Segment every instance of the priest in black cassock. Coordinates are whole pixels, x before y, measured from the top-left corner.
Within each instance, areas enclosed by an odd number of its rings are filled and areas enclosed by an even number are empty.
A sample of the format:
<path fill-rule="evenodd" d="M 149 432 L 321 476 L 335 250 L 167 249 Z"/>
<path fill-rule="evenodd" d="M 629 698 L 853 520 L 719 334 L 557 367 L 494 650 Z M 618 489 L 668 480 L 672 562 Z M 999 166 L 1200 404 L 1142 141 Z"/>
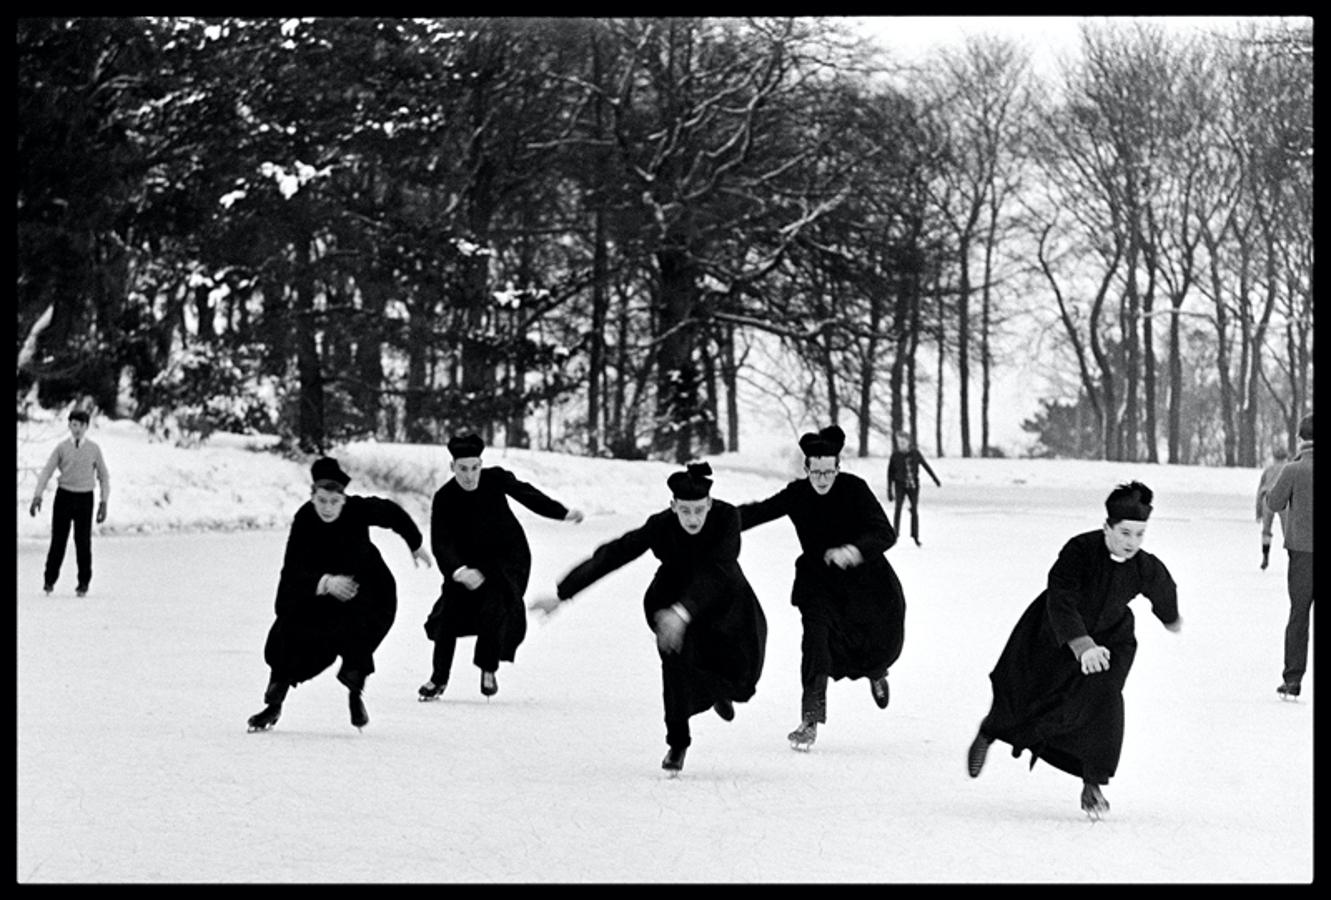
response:
<path fill-rule="evenodd" d="M 431 544 L 443 578 L 442 590 L 425 623 L 426 636 L 434 642 L 431 677 L 418 691 L 419 700 L 433 700 L 442 694 L 448 682 L 458 636 L 477 636 L 472 660 L 480 671 L 480 691 L 486 698 L 498 692 L 497 671 L 500 661 L 512 662 L 526 634 L 525 593 L 528 585 L 532 558 L 525 532 L 508 504 L 509 497 L 542 517 L 579 523 L 584 517 L 499 466 L 482 467 L 483 440 L 475 433 L 452 437 L 448 444 L 453 475 L 433 497 L 431 516 Z"/>
<path fill-rule="evenodd" d="M 840 471 L 840 454 L 846 438 L 841 428 L 835 425 L 801 436 L 799 443 L 805 457 L 806 478 L 796 480 L 768 499 L 739 506 L 742 529 L 746 530 L 784 516 L 793 523 L 803 552 L 796 560 L 791 602 L 800 610 L 803 630 L 801 669 L 801 725 L 788 736 L 795 749 L 808 749 L 816 738 L 818 724 L 826 722 L 827 680 L 868 678 L 873 699 L 879 708 L 887 708 L 889 697 L 887 671 L 901 653 L 904 635 L 905 599 L 899 579 L 883 553 L 896 543 L 897 535 L 870 486 L 858 476 Z"/>
<path fill-rule="evenodd" d="M 529 607 L 547 614 L 601 578 L 651 550 L 660 563 L 643 599 L 646 622 L 655 634 L 661 664 L 667 751 L 661 767 L 672 774 L 680 771 L 691 740 L 689 717 L 711 709 L 728 722 L 735 716 L 733 703 L 747 701 L 754 695 L 764 662 L 767 627 L 763 611 L 738 562 L 741 542 L 738 512 L 733 505 L 711 497 L 711 468 L 706 462 L 693 464 L 666 479 L 672 498 L 669 509 L 651 515 L 644 524 L 606 543 L 559 581 L 555 595 L 535 598 Z"/>
<path fill-rule="evenodd" d="M 336 677 L 348 688 L 351 723 L 359 729 L 369 722 L 361 694 L 367 677 L 375 671 L 373 655 L 394 622 L 397 604 L 395 579 L 370 538 L 370 526 L 392 529 L 406 542 L 416 564 L 432 564 L 422 536 L 409 514 L 393 500 L 370 496 L 348 496 L 345 491 L 350 479 L 334 458 L 323 457 L 313 462 L 311 499 L 296 511 L 287 541 L 275 603 L 276 618 L 265 641 L 264 656 L 271 671 L 263 710 L 248 719 L 251 731 L 268 730 L 278 721 L 288 689 L 320 674 L 340 656 L 343 660 Z"/>
<path fill-rule="evenodd" d="M 1101 528 L 1074 536 L 1063 547 L 1048 576 L 1046 589 L 1029 605 L 1016 624 L 990 676 L 993 692 L 992 705 L 967 753 L 970 777 L 980 774 L 990 744 L 996 739 L 1011 744 L 1013 757 L 1029 748 L 1032 768 L 1037 758 L 1082 780 L 1081 807 L 1091 818 L 1098 818 L 1110 808 L 1100 789 L 1116 773 L 1124 731 L 1123 687 L 1134 660 L 1137 644 L 1129 601 L 1140 595 L 1149 599 L 1154 614 L 1172 633 L 1181 630 L 1175 582 L 1160 559 L 1141 549 L 1154 494 L 1147 486 L 1136 481 L 1117 486 L 1106 499 L 1107 518 Z"/>

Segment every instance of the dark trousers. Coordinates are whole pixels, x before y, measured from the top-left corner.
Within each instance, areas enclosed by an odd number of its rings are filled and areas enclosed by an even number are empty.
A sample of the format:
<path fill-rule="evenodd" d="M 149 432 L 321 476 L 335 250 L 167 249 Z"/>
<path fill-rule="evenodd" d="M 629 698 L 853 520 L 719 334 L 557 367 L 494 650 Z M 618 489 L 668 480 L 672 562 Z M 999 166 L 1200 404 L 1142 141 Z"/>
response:
<path fill-rule="evenodd" d="M 902 507 L 904 502 L 909 498 L 910 510 L 910 531 L 912 539 L 918 541 L 919 535 L 918 506 L 919 489 L 918 485 L 912 488 L 897 487 L 895 491 L 894 526 L 894 530 L 897 534 L 901 534 L 900 525 Z"/>
<path fill-rule="evenodd" d="M 691 674 L 696 664 L 696 648 L 693 642 L 686 639 L 677 653 L 659 653 L 661 661 L 664 716 L 666 727 L 666 741 L 669 747 L 677 749 L 687 748 L 691 743 L 689 720 L 694 708 L 694 703 Z"/>
<path fill-rule="evenodd" d="M 77 583 L 79 588 L 87 588 L 92 576 L 91 533 L 94 495 L 92 491 L 76 492 L 57 488 L 52 507 L 52 538 L 45 566 L 44 585 L 56 584 L 64 558 L 70 530 L 73 528 L 77 569 Z"/>
<path fill-rule="evenodd" d="M 1284 681 L 1288 684 L 1299 685 L 1306 670 L 1311 608 L 1313 600 L 1313 554 L 1308 552 L 1288 550 L 1289 562 L 1287 577 L 1288 592 L 1290 600 L 1290 612 L 1285 634 L 1284 661 Z"/>
<path fill-rule="evenodd" d="M 433 639 L 434 645 L 432 656 L 432 680 L 437 686 L 447 683 L 454 658 L 457 640 L 457 636 L 440 633 Z M 496 672 L 499 666 L 499 649 L 497 637 L 491 632 L 477 635 L 473 659 L 474 664 L 483 671 Z"/>
<path fill-rule="evenodd" d="M 801 713 L 803 721 L 826 723 L 826 701 L 827 687 L 832 665 L 832 641 L 836 639 L 834 625 L 825 606 L 820 603 L 805 603 L 799 607 L 802 621 L 801 668 L 802 695 L 801 700 Z M 886 675 L 885 667 L 880 671 L 867 673 L 869 678 L 875 679 Z"/>

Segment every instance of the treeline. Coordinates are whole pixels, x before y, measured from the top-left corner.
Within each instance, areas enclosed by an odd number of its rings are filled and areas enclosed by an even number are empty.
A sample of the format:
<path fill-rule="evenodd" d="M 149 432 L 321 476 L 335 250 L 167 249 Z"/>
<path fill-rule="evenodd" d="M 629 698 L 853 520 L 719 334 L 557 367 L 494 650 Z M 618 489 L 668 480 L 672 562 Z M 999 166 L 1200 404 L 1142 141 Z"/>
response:
<path fill-rule="evenodd" d="M 740 385 L 796 398 L 822 421 L 842 421 L 863 455 L 873 434 L 916 432 L 924 408 L 942 453 L 942 423 L 955 415 L 964 456 L 989 453 L 990 388 L 997 368 L 1034 353 L 1069 384 L 1029 426 L 1043 438 L 1042 452 L 1252 466 L 1270 433 L 1288 435 L 1312 401 L 1312 22 L 1180 39 L 1149 25 L 1087 27 L 1080 59 L 1052 80 L 1036 76 L 1020 47 L 982 38 L 907 70 L 827 19 L 340 19 L 30 18 L 18 20 L 18 411 L 85 398 L 103 411 L 197 437 L 219 428 L 274 430 L 308 452 L 356 437 L 427 442 L 468 427 L 506 445 L 677 459 L 738 448 Z"/>

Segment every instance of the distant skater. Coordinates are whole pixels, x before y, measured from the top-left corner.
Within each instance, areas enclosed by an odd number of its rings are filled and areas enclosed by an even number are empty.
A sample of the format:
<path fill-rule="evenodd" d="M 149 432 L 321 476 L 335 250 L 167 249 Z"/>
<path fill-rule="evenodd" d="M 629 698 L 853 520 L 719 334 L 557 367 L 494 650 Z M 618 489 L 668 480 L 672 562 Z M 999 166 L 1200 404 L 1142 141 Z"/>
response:
<path fill-rule="evenodd" d="M 803 551 L 796 561 L 790 602 L 799 609 L 802 626 L 801 657 L 801 724 L 787 736 L 794 749 L 810 749 L 816 738 L 818 725 L 827 722 L 827 680 L 867 678 L 876 707 L 884 710 L 889 704 L 888 670 L 901 654 L 904 636 L 905 599 L 901 584 L 884 554 L 898 538 L 870 486 L 858 476 L 840 471 L 840 454 L 846 438 L 841 428 L 835 425 L 802 436 L 798 443 L 805 457 L 805 477 L 791 482 L 772 497 L 738 507 L 744 531 L 782 517 L 790 518 Z"/>
<path fill-rule="evenodd" d="M 74 538 L 77 579 L 76 595 L 83 598 L 89 590 L 92 574 L 91 530 L 93 522 L 94 488 L 100 485 L 100 499 L 96 511 L 96 523 L 101 524 L 106 520 L 110 485 L 109 471 L 100 447 L 86 436 L 90 420 L 87 411 L 75 409 L 68 416 L 69 438 L 60 442 L 54 449 L 38 478 L 30 506 L 30 515 L 35 517 L 41 508 L 43 494 L 50 477 L 59 469 L 57 488 L 52 508 L 52 535 L 44 570 L 43 591 L 50 596 L 58 579 L 72 526 Z"/>
<path fill-rule="evenodd" d="M 1261 569 L 1265 570 L 1269 564 L 1269 554 L 1273 536 L 1273 521 L 1278 514 L 1266 505 L 1266 496 L 1286 462 L 1288 454 L 1283 444 L 1276 444 L 1272 449 L 1272 463 L 1265 468 L 1260 477 L 1256 495 L 1256 518 L 1261 524 Z M 1283 507 L 1279 513 L 1283 535 L 1286 525 L 1286 512 Z"/>
<path fill-rule="evenodd" d="M 276 617 L 265 642 L 264 657 L 270 669 L 264 709 L 247 720 L 251 731 L 269 730 L 278 720 L 289 688 L 317 676 L 341 657 L 337 680 L 347 687 L 351 724 L 360 730 L 370 721 L 361 696 L 367 677 L 375 671 L 373 655 L 394 622 L 397 603 L 395 580 L 370 537 L 370 526 L 392 529 L 406 542 L 416 565 L 432 565 L 429 551 L 423 546 L 423 537 L 406 510 L 391 500 L 370 496 L 348 496 L 345 491 L 350 479 L 334 458 L 324 457 L 313 462 L 311 498 L 297 510 L 288 536 L 275 604 Z"/>
<path fill-rule="evenodd" d="M 920 547 L 918 506 L 920 489 L 919 471 L 922 467 L 939 488 L 941 482 L 907 433 L 903 431 L 897 434 L 897 447 L 890 456 L 887 473 L 887 498 L 890 504 L 895 500 L 893 530 L 900 535 L 902 505 L 909 500 L 911 537 L 916 545 Z"/>
<path fill-rule="evenodd" d="M 453 437 L 448 444 L 453 475 L 434 495 L 431 516 L 431 544 L 443 578 L 441 592 L 424 624 L 426 635 L 433 643 L 431 677 L 418 689 L 418 700 L 435 700 L 447 687 L 458 637 L 476 635 L 473 662 L 480 671 L 480 693 L 488 698 L 498 692 L 497 671 L 501 661 L 513 662 L 527 631 L 525 599 L 531 568 L 531 552 L 524 530 L 508 504 L 509 497 L 542 517 L 574 523 L 582 522 L 583 514 L 558 502 L 500 466 L 482 467 L 483 440 L 475 433 Z"/>
<path fill-rule="evenodd" d="M 1314 518 L 1313 463 L 1313 418 L 1311 412 L 1301 420 L 1298 430 L 1300 441 L 1296 455 L 1283 468 L 1266 496 L 1266 507 L 1288 517 L 1281 521 L 1288 558 L 1287 586 L 1290 608 L 1284 639 L 1284 665 L 1282 683 L 1277 691 L 1281 698 L 1292 700 L 1301 694 L 1301 683 L 1306 672 L 1313 596 L 1313 522 Z"/>
<path fill-rule="evenodd" d="M 643 525 L 598 547 L 590 558 L 578 564 L 559 581 L 554 595 L 534 598 L 529 608 L 548 614 L 601 578 L 650 550 L 660 563 L 642 599 L 648 627 L 654 632 L 660 661 L 667 751 L 661 767 L 672 775 L 681 771 L 691 739 L 689 718 L 711 708 L 727 723 L 735 717 L 734 703 L 747 701 L 754 695 L 763 667 L 767 628 L 763 611 L 738 562 L 741 543 L 739 514 L 733 505 L 711 497 L 711 469 L 707 463 L 695 463 L 666 479 L 672 496 L 669 509 L 651 515 Z"/>
<path fill-rule="evenodd" d="M 1033 767 L 1037 758 L 1082 780 L 1081 808 L 1094 819 L 1110 810 L 1101 788 L 1116 772 L 1122 745 L 1124 722 L 1123 687 L 1133 663 L 1137 645 L 1129 601 L 1140 594 L 1147 597 L 1157 618 L 1173 633 L 1181 629 L 1175 582 L 1161 560 L 1141 549 L 1154 496 L 1147 486 L 1136 481 L 1116 487 L 1105 501 L 1107 516 L 1101 529 L 1076 535 L 1064 545 L 1048 575 L 1046 589 L 1029 605 L 1017 623 L 991 674 L 993 703 L 968 751 L 968 770 L 972 779 L 980 774 L 991 742 L 998 739 L 1011 744 L 1014 758 L 1029 748 Z"/>

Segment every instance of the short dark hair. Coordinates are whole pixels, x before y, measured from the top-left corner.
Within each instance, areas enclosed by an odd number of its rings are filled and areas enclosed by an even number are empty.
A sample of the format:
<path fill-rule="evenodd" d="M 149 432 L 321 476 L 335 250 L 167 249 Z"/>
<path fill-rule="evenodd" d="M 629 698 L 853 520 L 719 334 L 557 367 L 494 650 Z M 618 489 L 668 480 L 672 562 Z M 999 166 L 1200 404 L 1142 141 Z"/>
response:
<path fill-rule="evenodd" d="M 1298 435 L 1301 440 L 1313 440 L 1313 414 L 1309 412 L 1300 422 L 1298 429 Z"/>
<path fill-rule="evenodd" d="M 91 419 L 87 411 L 80 409 L 75 409 L 69 413 L 69 421 L 79 421 L 87 425 Z"/>

